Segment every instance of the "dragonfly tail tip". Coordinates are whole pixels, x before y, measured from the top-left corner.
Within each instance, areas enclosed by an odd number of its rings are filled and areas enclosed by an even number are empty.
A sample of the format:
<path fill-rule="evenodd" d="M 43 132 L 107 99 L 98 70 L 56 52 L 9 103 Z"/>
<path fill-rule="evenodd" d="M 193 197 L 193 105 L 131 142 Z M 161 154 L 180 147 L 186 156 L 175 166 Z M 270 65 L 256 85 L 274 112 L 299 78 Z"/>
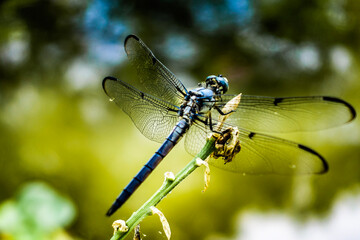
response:
<path fill-rule="evenodd" d="M 107 215 L 108 217 L 112 215 L 118 208 L 116 205 L 112 205 L 106 213 L 106 217 Z"/>

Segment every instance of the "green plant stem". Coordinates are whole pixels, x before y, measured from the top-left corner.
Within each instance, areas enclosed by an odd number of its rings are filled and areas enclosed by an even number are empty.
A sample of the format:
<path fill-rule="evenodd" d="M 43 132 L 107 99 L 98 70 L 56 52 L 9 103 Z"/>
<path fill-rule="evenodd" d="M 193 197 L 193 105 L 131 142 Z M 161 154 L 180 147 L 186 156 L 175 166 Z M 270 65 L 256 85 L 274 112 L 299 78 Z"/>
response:
<path fill-rule="evenodd" d="M 198 167 L 199 167 L 196 162 L 196 159 L 200 158 L 200 159 L 204 160 L 214 151 L 216 138 L 212 137 L 206 141 L 206 143 L 200 152 L 193 158 L 191 162 L 184 167 L 175 177 L 174 181 L 167 179 L 156 193 L 135 212 L 131 216 L 126 222 L 127 227 L 128 225 L 128 232 L 115 231 L 114 235 L 112 236 L 111 240 L 118 240 L 123 239 L 147 216 L 152 215 L 152 210 L 151 212 L 150 207 L 155 206 L 168 194 L 183 180 L 190 174 Z"/>

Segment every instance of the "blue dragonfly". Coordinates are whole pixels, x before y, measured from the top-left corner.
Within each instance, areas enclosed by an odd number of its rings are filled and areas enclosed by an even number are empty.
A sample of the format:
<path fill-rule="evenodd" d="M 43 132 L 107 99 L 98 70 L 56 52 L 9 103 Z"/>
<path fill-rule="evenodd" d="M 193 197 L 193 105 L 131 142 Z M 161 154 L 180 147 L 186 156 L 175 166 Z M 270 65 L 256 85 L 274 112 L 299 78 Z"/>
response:
<path fill-rule="evenodd" d="M 325 96 L 293 97 L 270 97 L 242 95 L 240 103 L 236 109 L 226 120 L 221 129 L 213 129 L 218 123 L 218 115 L 226 115 L 230 112 L 222 112 L 222 107 L 236 95 L 225 94 L 229 88 L 228 80 L 223 75 L 210 75 L 196 89 L 188 90 L 176 76 L 156 58 L 150 49 L 136 35 L 129 35 L 125 40 L 124 47 L 129 60 L 135 68 L 143 91 L 137 89 L 127 83 L 113 77 L 106 77 L 102 84 L 105 92 L 132 120 L 141 133 L 151 140 L 162 143 L 160 147 L 150 159 L 124 189 L 114 202 L 106 214 L 109 216 L 122 206 L 133 193 L 185 134 L 185 148 L 191 155 L 196 155 L 204 145 L 208 134 L 214 132 L 222 132 L 231 127 L 237 127 L 240 133 L 239 137 L 241 148 L 232 161 L 224 161 L 219 158 L 210 158 L 209 164 L 229 171 L 246 174 L 279 174 L 283 175 L 306 174 L 320 174 L 328 171 L 328 164 L 321 155 L 307 146 L 268 135 L 268 133 L 282 133 L 304 131 L 313 131 L 338 126 L 353 120 L 356 115 L 354 108 L 348 103 L 338 98 Z"/>

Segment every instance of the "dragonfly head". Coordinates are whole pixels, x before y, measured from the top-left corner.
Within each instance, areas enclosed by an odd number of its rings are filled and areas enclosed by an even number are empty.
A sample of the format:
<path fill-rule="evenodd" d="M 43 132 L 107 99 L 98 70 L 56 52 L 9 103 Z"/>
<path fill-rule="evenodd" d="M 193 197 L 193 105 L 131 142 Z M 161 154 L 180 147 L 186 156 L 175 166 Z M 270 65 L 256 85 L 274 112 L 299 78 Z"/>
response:
<path fill-rule="evenodd" d="M 210 88 L 211 89 L 217 94 L 223 94 L 227 92 L 229 88 L 228 80 L 224 77 L 221 75 L 215 76 L 217 75 L 211 75 L 206 78 L 206 88 Z"/>

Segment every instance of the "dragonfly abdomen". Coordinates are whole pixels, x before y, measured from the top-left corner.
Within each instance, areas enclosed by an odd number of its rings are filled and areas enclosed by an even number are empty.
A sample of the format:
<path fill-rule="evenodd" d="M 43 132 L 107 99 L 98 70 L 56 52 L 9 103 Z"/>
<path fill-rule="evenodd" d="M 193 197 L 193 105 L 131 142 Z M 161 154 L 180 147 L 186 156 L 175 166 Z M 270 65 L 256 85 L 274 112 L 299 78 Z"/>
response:
<path fill-rule="evenodd" d="M 177 124 L 161 146 L 144 166 L 132 180 L 124 189 L 118 197 L 114 202 L 106 214 L 108 216 L 112 215 L 115 211 L 123 205 L 127 200 L 150 174 L 158 165 L 163 159 L 171 150 L 186 132 L 189 128 L 189 124 L 186 119 L 181 119 Z"/>

